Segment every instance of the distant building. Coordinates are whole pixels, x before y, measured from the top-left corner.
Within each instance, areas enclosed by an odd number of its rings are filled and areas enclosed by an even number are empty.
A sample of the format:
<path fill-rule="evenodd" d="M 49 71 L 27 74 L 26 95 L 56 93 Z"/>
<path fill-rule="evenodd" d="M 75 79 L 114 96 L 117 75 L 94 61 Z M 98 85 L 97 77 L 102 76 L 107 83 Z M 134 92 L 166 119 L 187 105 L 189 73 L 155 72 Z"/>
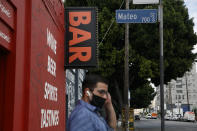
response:
<path fill-rule="evenodd" d="M 186 72 L 184 76 L 175 80 L 171 80 L 167 85 L 164 85 L 164 101 L 165 105 L 164 106 L 165 110 L 171 110 L 174 108 L 182 108 L 183 110 L 183 112 L 190 110 L 191 110 L 196 107 L 197 109 L 197 63 L 194 63 L 191 70 L 188 72 Z M 156 100 L 156 105 L 155 105 L 158 110 L 160 110 L 160 86 L 158 86 L 156 90 L 157 91 Z M 189 108 L 188 106 L 189 103 Z"/>

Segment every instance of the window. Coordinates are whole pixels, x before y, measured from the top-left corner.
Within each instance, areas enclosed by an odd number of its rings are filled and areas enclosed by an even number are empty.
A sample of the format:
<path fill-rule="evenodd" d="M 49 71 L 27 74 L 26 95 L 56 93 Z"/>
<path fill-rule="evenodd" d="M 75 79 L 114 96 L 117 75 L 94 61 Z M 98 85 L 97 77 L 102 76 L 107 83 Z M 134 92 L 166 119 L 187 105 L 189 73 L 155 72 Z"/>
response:
<path fill-rule="evenodd" d="M 197 61 L 196 63 L 196 74 L 197 72 Z"/>
<path fill-rule="evenodd" d="M 182 83 L 182 80 L 177 80 L 176 83 Z"/>
<path fill-rule="evenodd" d="M 182 90 L 178 90 L 175 92 L 179 93 L 182 93 Z"/>
<path fill-rule="evenodd" d="M 168 95 L 166 95 L 166 99 L 168 99 Z"/>
<path fill-rule="evenodd" d="M 178 95 L 178 99 L 181 99 L 181 95 Z"/>
<path fill-rule="evenodd" d="M 176 85 L 176 88 L 182 88 L 182 85 Z"/>
<path fill-rule="evenodd" d="M 192 86 L 192 83 L 188 83 L 188 86 Z"/>
<path fill-rule="evenodd" d="M 184 95 L 182 95 L 182 99 L 184 99 Z"/>

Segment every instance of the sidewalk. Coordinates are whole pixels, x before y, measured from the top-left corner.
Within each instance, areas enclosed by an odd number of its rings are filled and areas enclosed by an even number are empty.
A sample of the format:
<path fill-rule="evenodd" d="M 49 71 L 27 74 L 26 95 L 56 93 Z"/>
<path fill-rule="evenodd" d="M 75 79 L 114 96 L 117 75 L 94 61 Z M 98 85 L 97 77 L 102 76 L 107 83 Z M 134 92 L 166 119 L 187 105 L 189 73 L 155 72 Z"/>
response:
<path fill-rule="evenodd" d="M 117 130 L 115 131 L 125 131 L 121 129 L 123 128 L 120 127 L 117 127 Z"/>
<path fill-rule="evenodd" d="M 122 131 L 122 128 L 119 127 L 118 126 L 116 131 Z"/>

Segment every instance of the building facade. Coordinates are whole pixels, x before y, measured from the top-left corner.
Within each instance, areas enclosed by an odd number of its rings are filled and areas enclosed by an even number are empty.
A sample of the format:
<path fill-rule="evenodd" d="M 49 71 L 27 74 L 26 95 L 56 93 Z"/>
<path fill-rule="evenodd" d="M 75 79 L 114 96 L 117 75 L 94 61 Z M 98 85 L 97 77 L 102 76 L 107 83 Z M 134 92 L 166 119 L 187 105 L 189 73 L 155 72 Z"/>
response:
<path fill-rule="evenodd" d="M 190 71 L 185 73 L 184 76 L 175 80 L 171 80 L 167 85 L 164 85 L 164 106 L 165 110 L 172 110 L 175 108 L 182 108 L 183 110 L 183 112 L 190 110 L 190 111 L 195 108 L 197 108 L 197 63 L 194 63 L 191 70 Z M 156 105 L 155 105 L 158 110 L 160 110 L 160 88 L 158 85 L 157 90 L 156 101 Z"/>

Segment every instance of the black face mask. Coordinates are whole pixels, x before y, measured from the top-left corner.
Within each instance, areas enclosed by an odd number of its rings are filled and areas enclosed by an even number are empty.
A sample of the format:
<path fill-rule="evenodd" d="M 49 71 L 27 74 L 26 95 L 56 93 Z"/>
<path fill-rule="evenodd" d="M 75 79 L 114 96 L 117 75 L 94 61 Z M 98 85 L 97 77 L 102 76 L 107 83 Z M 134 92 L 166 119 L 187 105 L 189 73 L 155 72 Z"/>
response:
<path fill-rule="evenodd" d="M 106 100 L 106 99 L 103 98 L 99 96 L 93 94 L 92 101 L 91 100 L 90 104 L 95 106 L 101 109 L 103 106 Z"/>

